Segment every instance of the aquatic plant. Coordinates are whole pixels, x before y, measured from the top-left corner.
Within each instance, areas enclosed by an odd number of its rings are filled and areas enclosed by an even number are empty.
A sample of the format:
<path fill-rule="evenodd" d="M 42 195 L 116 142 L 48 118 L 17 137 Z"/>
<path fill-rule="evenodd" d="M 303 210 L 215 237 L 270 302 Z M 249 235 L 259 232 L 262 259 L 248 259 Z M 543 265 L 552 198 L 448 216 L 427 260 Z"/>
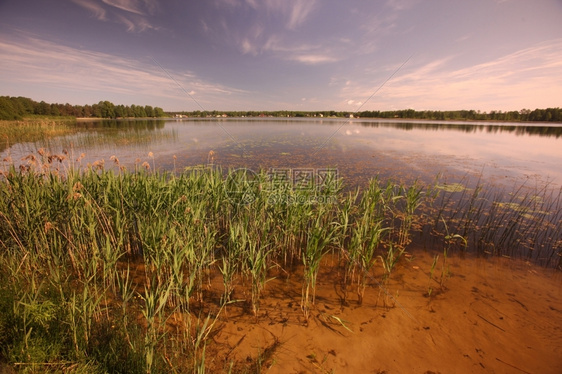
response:
<path fill-rule="evenodd" d="M 306 320 L 308 320 L 310 315 L 310 307 L 315 301 L 316 283 L 321 261 L 324 256 L 327 252 L 328 246 L 332 241 L 337 229 L 333 222 L 330 221 L 331 218 L 329 212 L 324 205 L 320 205 L 316 214 L 308 223 L 306 246 L 302 254 L 302 261 L 304 268 L 304 280 L 301 301 L 301 308 L 304 314 Z"/>
<path fill-rule="evenodd" d="M 562 242 L 562 197 L 560 189 L 521 186 L 510 193 L 480 184 L 463 183 L 467 188 L 441 189 L 416 183 L 411 186 L 373 179 L 365 188 L 343 193 L 337 183 L 317 189 L 301 189 L 270 183 L 266 172 L 257 172 L 238 201 L 229 189 L 227 171 L 204 167 L 173 174 L 140 168 L 135 171 L 109 169 L 101 164 L 78 168 L 81 164 L 59 163 L 58 158 L 43 151 L 29 158 L 24 168 L 8 167 L 0 177 L 0 359 L 10 363 L 18 362 L 32 370 L 45 363 L 56 363 L 62 372 L 71 365 L 96 372 L 113 372 L 120 368 L 126 372 L 199 371 L 206 368 L 206 349 L 212 329 L 218 326 L 218 315 L 244 294 L 251 313 L 262 316 L 267 281 L 274 276 L 303 278 L 300 286 L 301 308 L 306 320 L 313 320 L 317 285 L 325 266 L 335 266 L 344 272 L 343 278 L 329 280 L 355 290 L 359 304 L 365 303 L 368 287 L 377 283 L 388 296 L 389 281 L 412 244 L 425 244 L 439 249 L 429 273 L 428 296 L 434 295 L 434 281 L 444 288 L 448 274 L 448 258 L 455 251 L 472 251 L 483 256 L 520 256 L 552 267 L 561 266 Z M 213 289 L 216 274 L 222 279 L 223 289 Z M 435 274 L 441 260 L 441 276 Z"/>

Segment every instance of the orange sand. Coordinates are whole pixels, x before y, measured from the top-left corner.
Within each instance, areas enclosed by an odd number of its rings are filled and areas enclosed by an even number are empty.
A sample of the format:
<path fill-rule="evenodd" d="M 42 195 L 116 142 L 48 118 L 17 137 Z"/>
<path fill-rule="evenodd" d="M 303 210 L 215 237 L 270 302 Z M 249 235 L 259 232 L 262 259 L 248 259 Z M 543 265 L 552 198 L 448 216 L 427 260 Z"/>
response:
<path fill-rule="evenodd" d="M 546 269 L 518 260 L 449 257 L 449 275 L 441 292 L 438 282 L 429 280 L 429 271 L 434 257 L 428 253 L 420 251 L 410 260 L 402 259 L 392 274 L 385 293 L 377 283 L 380 279 L 380 262 L 376 266 L 375 275 L 366 291 L 363 305 L 359 306 L 355 292 L 349 292 L 347 302 L 342 300 L 341 273 L 330 258 L 325 260 L 319 277 L 315 305 L 307 324 L 300 309 L 301 271 L 298 267 L 290 278 L 283 274 L 267 283 L 257 321 L 244 301 L 230 305 L 221 314 L 207 347 L 207 367 L 216 372 L 226 372 L 232 364 L 232 371 L 279 373 L 556 373 L 562 372 L 562 272 Z M 220 279 L 216 278 L 208 295 L 216 297 L 221 293 Z M 249 299 L 241 285 L 236 290 L 233 299 Z M 441 266 L 440 261 L 433 275 L 439 280 Z M 427 295 L 430 283 L 433 289 L 431 297 Z"/>

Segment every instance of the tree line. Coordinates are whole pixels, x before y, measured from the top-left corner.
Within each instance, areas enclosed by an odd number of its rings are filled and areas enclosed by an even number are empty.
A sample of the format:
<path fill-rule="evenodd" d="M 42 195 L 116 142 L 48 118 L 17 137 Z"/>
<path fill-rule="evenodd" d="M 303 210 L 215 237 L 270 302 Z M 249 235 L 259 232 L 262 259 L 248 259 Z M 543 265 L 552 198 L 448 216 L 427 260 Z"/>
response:
<path fill-rule="evenodd" d="M 562 122 L 562 108 L 548 108 L 546 109 L 534 109 L 536 110 L 523 109 L 519 111 L 496 111 L 484 112 L 473 110 L 435 111 L 416 111 L 411 109 L 388 111 L 363 111 L 359 112 L 339 111 L 289 111 L 285 110 L 277 111 L 219 111 L 215 110 L 211 111 L 173 112 L 169 115 L 203 118 L 210 117 L 219 117 L 223 116 L 230 117 L 311 117 L 344 118 L 351 116 L 361 118 L 407 119 L 446 120 L 503 121 L 509 122 L 524 121 Z"/>
<path fill-rule="evenodd" d="M 440 111 L 416 111 L 412 109 L 392 111 L 365 111 L 358 113 L 358 116 L 370 118 L 393 118 L 416 119 L 439 120 L 460 120 L 501 121 L 534 121 L 557 122 L 562 122 L 562 108 L 547 108 L 545 109 L 537 109 L 533 110 L 527 109 L 523 109 L 519 111 L 496 111 L 484 112 L 472 110 Z"/>
<path fill-rule="evenodd" d="M 411 109 L 388 111 L 363 111 L 359 112 L 339 111 L 291 111 L 287 110 L 273 111 L 207 111 L 177 112 L 167 113 L 161 108 L 148 105 L 116 105 L 108 101 L 102 101 L 92 105 L 50 104 L 43 101 L 37 102 L 29 98 L 19 97 L 0 96 L 0 119 L 9 120 L 17 120 L 30 115 L 62 116 L 104 118 L 134 118 L 161 117 L 178 115 L 201 118 L 226 116 L 231 117 L 330 117 L 343 118 L 352 116 L 363 118 L 407 119 L 444 120 L 513 121 L 529 121 L 562 122 L 562 108 L 533 109 L 523 109 L 519 111 L 496 111 L 484 112 L 473 110 L 436 111 L 427 110 L 423 111 L 418 111 Z"/>
<path fill-rule="evenodd" d="M 23 97 L 18 97 L 0 96 L 0 119 L 7 120 L 18 120 L 30 115 L 57 116 L 86 117 L 84 118 L 124 118 L 129 117 L 133 118 L 162 117 L 167 116 L 162 108 L 145 105 L 116 105 L 108 101 L 100 101 L 99 103 L 90 105 L 78 105 L 51 103 L 47 103 L 44 101 L 37 102 L 29 98 Z"/>

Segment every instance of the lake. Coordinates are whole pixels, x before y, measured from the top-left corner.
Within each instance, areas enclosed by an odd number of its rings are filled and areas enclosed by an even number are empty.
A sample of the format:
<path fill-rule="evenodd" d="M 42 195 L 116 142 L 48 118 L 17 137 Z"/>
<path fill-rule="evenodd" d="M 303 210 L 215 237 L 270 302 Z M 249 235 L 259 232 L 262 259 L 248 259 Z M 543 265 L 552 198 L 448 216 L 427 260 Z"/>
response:
<path fill-rule="evenodd" d="M 562 346 L 562 171 L 562 127 L 525 124 L 321 119 L 251 119 L 226 119 L 117 121 L 79 121 L 73 134 L 28 142 L 5 141 L 0 148 L 4 167 L 30 164 L 61 172 L 62 176 L 25 173 L 0 174 L 0 279 L 0 321 L 14 322 L 18 328 L 3 324 L 19 340 L 1 342 L 5 350 L 22 356 L 26 342 L 63 341 L 56 352 L 92 351 L 106 344 L 126 368 L 141 368 L 148 356 L 163 361 L 156 371 L 172 367 L 191 372 L 200 356 L 209 372 L 252 372 L 267 368 L 268 373 L 313 372 L 495 372 L 559 373 Z M 333 183 L 310 190 L 254 183 L 225 176 L 208 164 L 226 170 L 236 168 L 262 169 L 280 176 L 321 175 L 335 169 L 348 189 L 363 186 L 363 194 L 334 193 Z M 180 171 L 205 169 L 175 177 L 171 174 L 97 172 L 100 165 L 107 169 Z M 63 172 L 72 166 L 94 170 L 67 178 Z M 47 315 L 45 326 L 38 325 L 33 307 Z M 365 360 L 365 352 L 377 352 L 376 360 Z M 433 182 L 438 174 L 441 180 L 426 186 L 411 181 Z M 128 357 L 139 358 L 139 366 L 132 365 Z M 94 366 L 100 354 L 88 358 Z"/>
<path fill-rule="evenodd" d="M 562 124 L 466 122 L 444 122 L 360 119 L 289 118 L 212 118 L 208 119 L 156 120 L 110 120 L 78 122 L 78 131 L 74 134 L 32 142 L 12 144 L 1 153 L 5 168 L 11 160 L 17 165 L 29 161 L 21 159 L 42 149 L 51 154 L 61 154 L 65 149 L 74 164 L 84 166 L 104 159 L 105 167 L 115 165 L 113 156 L 117 157 L 120 165 L 130 169 L 143 165 L 162 170 L 177 171 L 211 163 L 225 169 L 245 167 L 253 169 L 298 171 L 302 169 L 316 171 L 334 167 L 346 186 L 364 185 L 371 177 L 378 176 L 405 181 L 419 180 L 431 182 L 438 174 L 450 182 L 479 180 L 496 185 L 510 187 L 522 185 L 560 187 L 562 183 Z"/>

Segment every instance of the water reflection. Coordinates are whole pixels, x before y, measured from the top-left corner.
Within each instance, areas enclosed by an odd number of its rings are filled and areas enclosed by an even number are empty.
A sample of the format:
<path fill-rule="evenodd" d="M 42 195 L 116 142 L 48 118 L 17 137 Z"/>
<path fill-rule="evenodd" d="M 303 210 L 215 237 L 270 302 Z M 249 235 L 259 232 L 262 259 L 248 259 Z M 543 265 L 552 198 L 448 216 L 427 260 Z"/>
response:
<path fill-rule="evenodd" d="M 124 130 L 145 131 L 149 131 L 158 129 L 162 129 L 166 126 L 167 120 L 160 120 L 146 119 L 144 120 L 112 120 L 90 121 L 83 121 L 77 122 L 76 127 L 91 130 L 97 130 L 101 132 L 106 132 L 109 130 Z"/>
<path fill-rule="evenodd" d="M 431 131 L 429 130 L 456 131 L 468 133 L 478 132 L 499 133 L 497 132 L 513 133 L 517 135 L 534 135 L 539 136 L 554 137 L 558 138 L 562 136 L 562 126 L 558 125 L 542 126 L 543 125 L 528 124 L 498 123 L 492 124 L 457 122 L 446 122 L 440 123 L 415 121 L 409 122 L 392 122 L 370 121 L 355 121 L 352 123 L 367 127 L 386 127 L 397 128 L 403 130 L 411 130 L 415 129 Z"/>
<path fill-rule="evenodd" d="M 535 183 L 551 183 L 562 184 L 562 172 L 558 161 L 562 159 L 562 125 L 544 126 L 507 123 L 484 123 L 370 120 L 320 119 L 240 119 L 154 120 L 120 120 L 79 122 L 77 134 L 12 145 L 2 153 L 2 159 L 9 157 L 16 163 L 29 154 L 42 148 L 54 154 L 66 149 L 75 155 L 86 154 L 83 165 L 102 159 L 109 160 L 114 154 L 127 168 L 133 168 L 140 162 L 147 161 L 149 151 L 155 156 L 148 161 L 159 169 L 180 170 L 209 162 L 208 154 L 212 149 L 215 163 L 226 169 L 239 167 L 262 168 L 312 168 L 337 167 L 349 185 L 363 184 L 370 178 L 377 175 L 401 179 L 432 179 L 438 172 L 458 180 L 468 175 L 480 175 L 492 182 L 514 184 L 522 180 L 531 180 Z"/>

